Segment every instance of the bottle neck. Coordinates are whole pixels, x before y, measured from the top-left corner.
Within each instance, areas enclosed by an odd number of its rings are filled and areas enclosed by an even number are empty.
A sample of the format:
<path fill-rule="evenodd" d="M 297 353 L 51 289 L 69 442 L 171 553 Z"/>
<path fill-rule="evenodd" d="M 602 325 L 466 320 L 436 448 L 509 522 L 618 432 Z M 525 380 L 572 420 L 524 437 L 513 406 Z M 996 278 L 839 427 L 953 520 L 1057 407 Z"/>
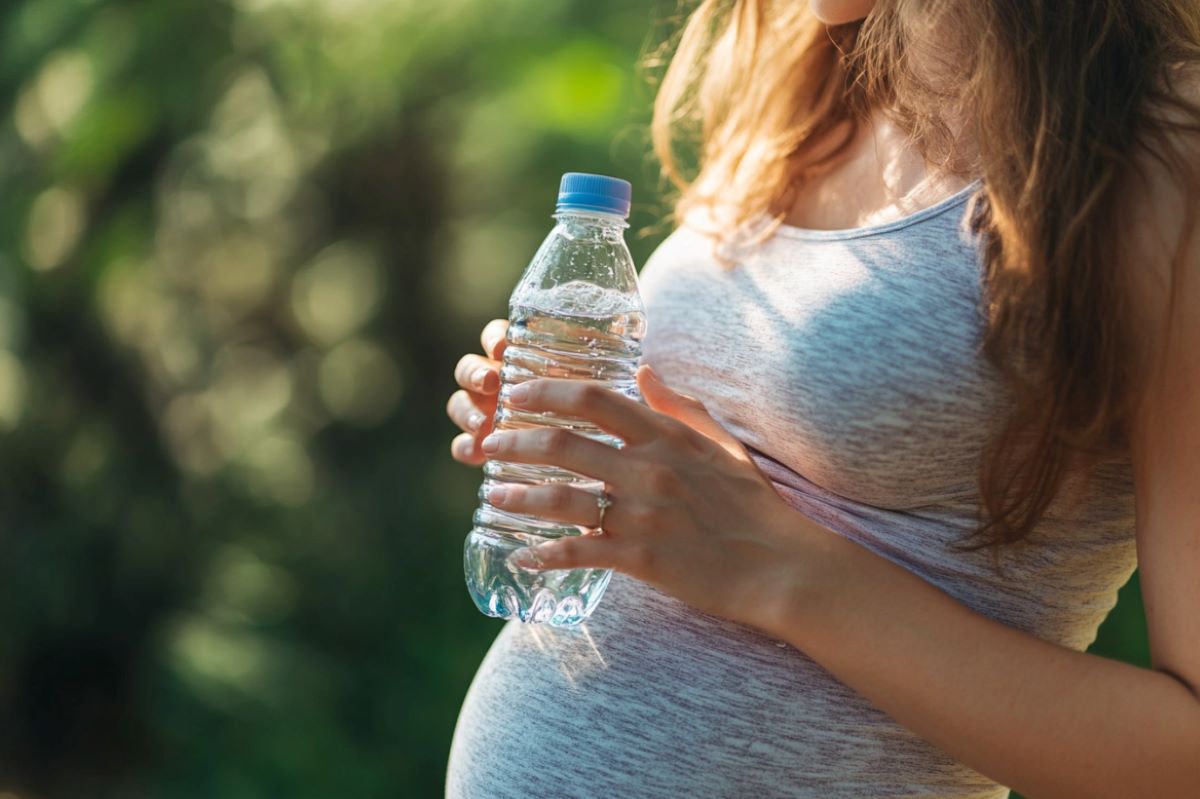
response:
<path fill-rule="evenodd" d="M 628 221 L 621 215 L 596 210 L 572 208 L 561 208 L 556 210 L 552 216 L 559 225 L 566 225 L 580 230 L 587 229 L 594 229 L 606 235 L 614 234 L 619 237 L 623 235 L 623 230 L 629 227 Z"/>

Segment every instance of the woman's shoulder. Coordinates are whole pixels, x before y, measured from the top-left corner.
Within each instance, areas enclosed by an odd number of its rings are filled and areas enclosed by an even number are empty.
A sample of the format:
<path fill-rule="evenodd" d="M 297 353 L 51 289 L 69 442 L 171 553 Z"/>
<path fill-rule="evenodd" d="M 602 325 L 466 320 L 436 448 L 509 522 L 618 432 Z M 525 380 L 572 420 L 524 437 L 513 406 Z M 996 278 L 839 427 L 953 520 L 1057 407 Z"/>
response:
<path fill-rule="evenodd" d="M 1150 191 L 1145 196 L 1149 199 L 1161 198 L 1165 202 L 1172 202 L 1170 190 L 1173 186 L 1177 192 L 1183 188 L 1180 179 L 1185 177 L 1178 167 L 1195 164 L 1195 157 L 1200 151 L 1200 62 L 1175 64 L 1167 69 L 1148 95 L 1142 110 L 1133 161 L 1136 170 L 1148 179 Z"/>
<path fill-rule="evenodd" d="M 1138 335 L 1147 357 L 1165 343 L 1156 332 L 1165 331 L 1172 287 L 1191 289 L 1193 303 L 1186 313 L 1200 314 L 1200 292 L 1196 288 L 1200 275 L 1200 187 L 1200 63 L 1175 66 L 1161 92 L 1151 99 L 1143 131 L 1120 193 L 1120 273 L 1130 297 L 1134 325 L 1147 335 Z M 1189 297 L 1175 297 L 1175 313 L 1184 311 L 1180 303 Z"/>

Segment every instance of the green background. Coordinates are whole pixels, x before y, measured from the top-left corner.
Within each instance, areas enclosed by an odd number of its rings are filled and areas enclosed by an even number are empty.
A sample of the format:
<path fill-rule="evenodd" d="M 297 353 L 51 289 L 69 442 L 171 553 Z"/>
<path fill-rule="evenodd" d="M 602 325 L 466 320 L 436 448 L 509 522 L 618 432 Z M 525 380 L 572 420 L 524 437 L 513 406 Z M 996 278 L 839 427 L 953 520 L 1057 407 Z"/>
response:
<path fill-rule="evenodd" d="M 633 181 L 635 200 L 628 241 L 639 266 L 670 228 L 647 138 L 653 76 L 636 65 L 672 31 L 673 3 L 522 0 L 25 0 L 0 9 L 0 435 L 0 787 L 21 797 L 222 797 L 439 796 L 457 708 L 500 623 L 480 615 L 464 590 L 461 555 L 481 473 L 450 459 L 452 369 L 489 319 L 507 314 L 507 294 L 548 229 L 558 177 L 571 170 L 616 174 Z M 1101 632 L 1096 651 L 1142 664 L 1148 661 L 1136 579 Z"/>

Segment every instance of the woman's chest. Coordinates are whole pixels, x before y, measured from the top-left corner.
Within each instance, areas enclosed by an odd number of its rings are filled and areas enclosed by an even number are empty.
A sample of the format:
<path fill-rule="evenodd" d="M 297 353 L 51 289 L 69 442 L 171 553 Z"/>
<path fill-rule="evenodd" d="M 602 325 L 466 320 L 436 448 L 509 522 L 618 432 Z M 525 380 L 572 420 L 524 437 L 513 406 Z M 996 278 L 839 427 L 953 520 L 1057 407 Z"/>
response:
<path fill-rule="evenodd" d="M 967 239 L 927 237 L 918 252 L 899 239 L 812 241 L 775 237 L 727 272 L 706 256 L 707 240 L 685 231 L 669 238 L 643 270 L 641 284 L 649 321 L 643 356 L 673 387 L 701 399 L 717 419 L 738 436 L 834 492 L 875 506 L 900 508 L 974 497 L 980 452 L 1003 407 L 1001 383 L 978 349 L 984 329 L 978 253 Z"/>

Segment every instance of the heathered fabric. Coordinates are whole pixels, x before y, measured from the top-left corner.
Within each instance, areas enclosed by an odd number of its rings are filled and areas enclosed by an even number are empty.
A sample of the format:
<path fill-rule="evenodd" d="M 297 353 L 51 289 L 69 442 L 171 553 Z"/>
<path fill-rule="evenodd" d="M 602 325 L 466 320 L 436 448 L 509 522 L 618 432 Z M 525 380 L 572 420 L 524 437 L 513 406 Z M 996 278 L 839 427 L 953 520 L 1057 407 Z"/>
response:
<path fill-rule="evenodd" d="M 1133 483 L 1128 461 L 1104 464 L 1071 503 L 1061 494 L 1023 552 L 1008 555 L 997 574 L 987 552 L 961 553 L 947 548 L 972 528 L 979 500 L 976 477 L 986 433 L 1000 422 L 1009 397 L 978 349 L 984 327 L 980 249 L 964 223 L 974 186 L 897 222 L 841 231 L 813 231 L 786 226 L 760 246 L 735 248 L 737 266 L 723 272 L 691 220 L 668 237 L 643 267 L 640 280 L 649 318 L 643 356 L 671 386 L 701 399 L 719 422 L 743 441 L 789 505 L 915 573 L 964 604 L 994 619 L 1075 650 L 1084 650 L 1135 567 Z M 940 797 L 1001 799 L 1008 791 L 917 737 L 795 648 L 750 627 L 714 617 L 617 571 L 593 617 L 574 630 L 505 622 L 469 688 L 456 727 L 447 770 L 448 799 L 803 797 L 807 798 Z"/>

